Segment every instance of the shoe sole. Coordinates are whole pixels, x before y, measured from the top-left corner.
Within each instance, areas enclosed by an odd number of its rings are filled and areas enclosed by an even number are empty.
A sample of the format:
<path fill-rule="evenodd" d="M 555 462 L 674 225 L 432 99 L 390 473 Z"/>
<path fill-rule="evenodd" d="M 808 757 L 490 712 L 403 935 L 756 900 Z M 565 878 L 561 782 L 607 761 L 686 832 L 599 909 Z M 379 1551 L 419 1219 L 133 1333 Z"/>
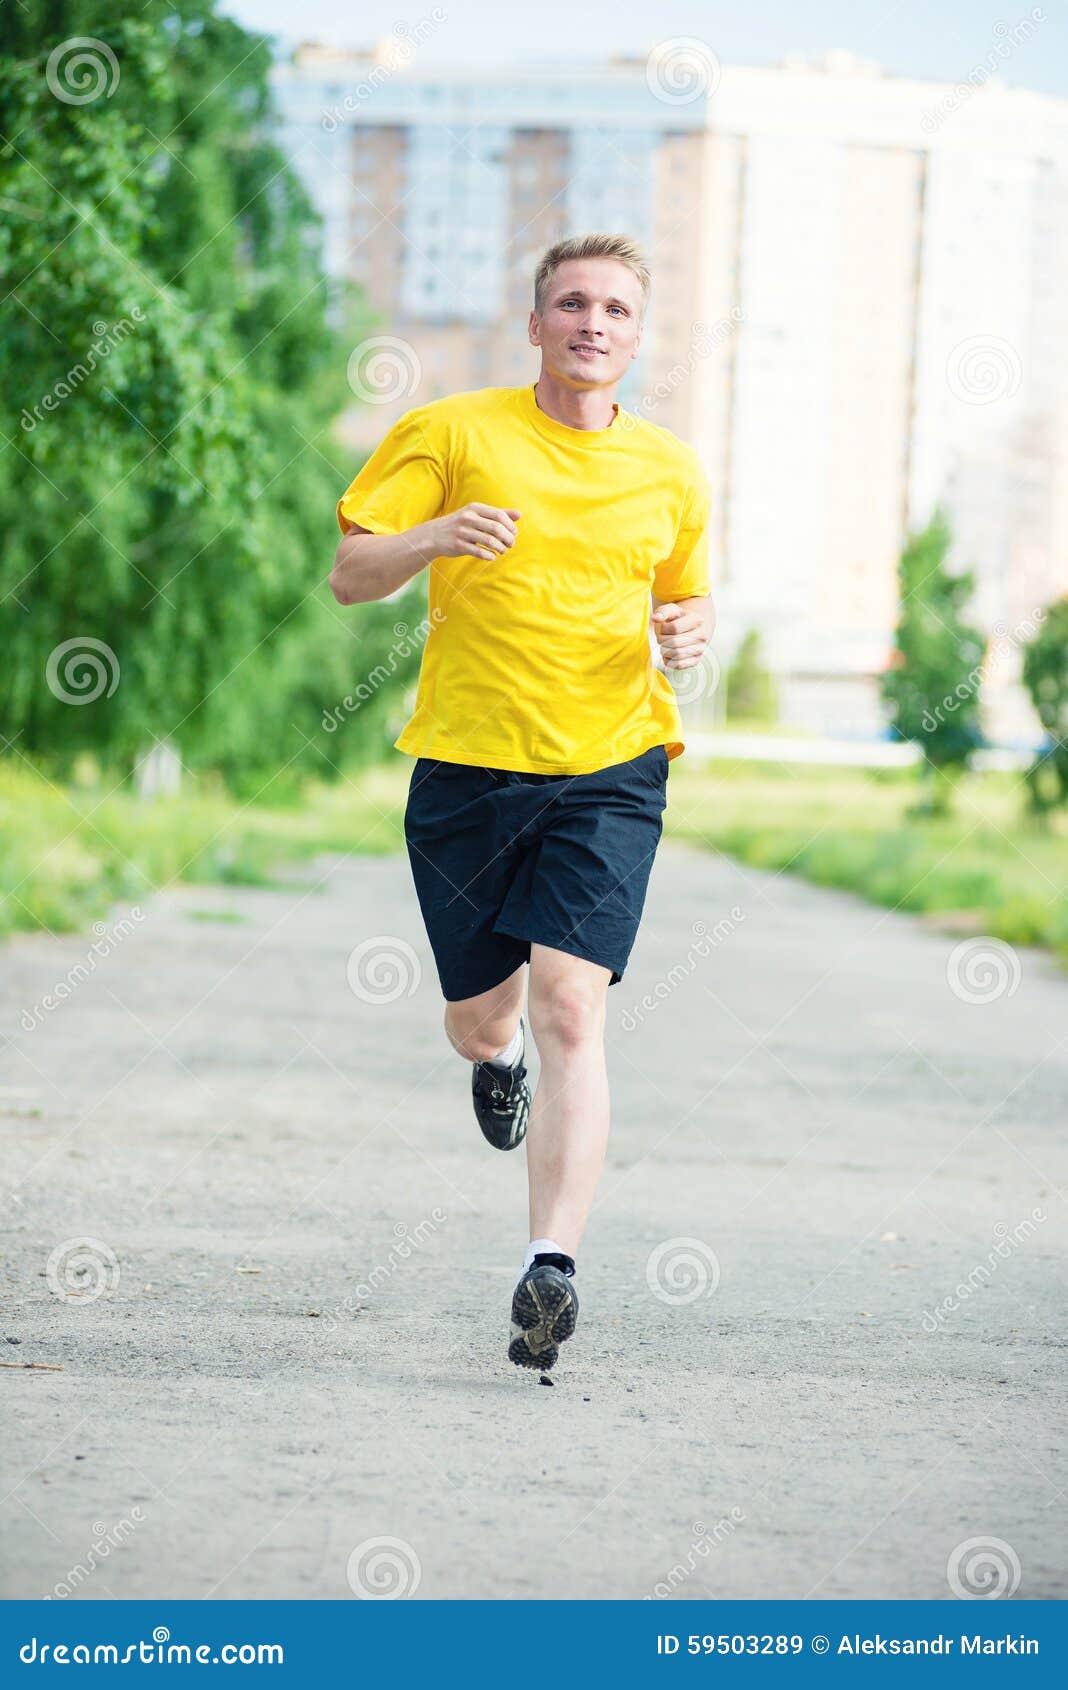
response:
<path fill-rule="evenodd" d="M 578 1297 L 567 1277 L 555 1270 L 547 1268 L 536 1276 L 520 1281 L 513 1296 L 508 1357 L 516 1365 L 541 1371 L 550 1371 L 559 1357 L 559 1344 L 571 1337 L 577 1325 Z"/>

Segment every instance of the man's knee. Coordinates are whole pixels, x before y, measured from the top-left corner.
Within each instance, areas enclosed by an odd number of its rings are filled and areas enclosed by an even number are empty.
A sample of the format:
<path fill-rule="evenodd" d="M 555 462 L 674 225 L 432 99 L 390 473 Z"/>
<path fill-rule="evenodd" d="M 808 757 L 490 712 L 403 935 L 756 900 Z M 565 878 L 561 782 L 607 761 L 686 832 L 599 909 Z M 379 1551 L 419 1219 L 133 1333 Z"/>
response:
<path fill-rule="evenodd" d="M 477 1062 L 489 1060 L 509 1043 L 515 1028 L 506 1027 L 505 1021 L 494 1020 L 469 1029 L 456 1026 L 447 1009 L 445 1020 L 446 1035 L 455 1050 L 468 1061 Z"/>
<path fill-rule="evenodd" d="M 554 969 L 548 979 L 537 980 L 532 970 L 529 997 L 529 1011 L 533 1036 L 540 1045 L 550 1042 L 563 1049 L 573 1049 L 602 1036 L 605 1022 L 605 990 L 610 971 L 598 970 L 596 976 L 573 973 L 565 969 Z"/>
<path fill-rule="evenodd" d="M 444 1020 L 446 1035 L 455 1050 L 469 1061 L 484 1061 L 494 1056 L 510 1042 L 518 1025 L 522 999 L 522 981 L 520 976 L 514 976 L 491 994 L 481 994 L 479 998 L 446 1002 Z"/>

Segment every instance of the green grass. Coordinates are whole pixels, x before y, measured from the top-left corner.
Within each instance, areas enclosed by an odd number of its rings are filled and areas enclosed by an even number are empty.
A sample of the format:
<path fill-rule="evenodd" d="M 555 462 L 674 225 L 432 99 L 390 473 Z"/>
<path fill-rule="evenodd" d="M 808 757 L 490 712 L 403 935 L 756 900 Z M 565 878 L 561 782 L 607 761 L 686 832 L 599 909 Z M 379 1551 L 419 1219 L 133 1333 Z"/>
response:
<path fill-rule="evenodd" d="M 906 814 L 918 796 L 916 778 L 910 771 L 799 768 L 782 765 L 701 764 L 687 756 L 672 765 L 665 835 L 697 841 L 762 869 L 794 873 L 817 884 L 851 891 L 876 904 L 923 914 L 959 931 L 989 933 L 1011 944 L 1048 946 L 1068 963 L 1068 876 L 1068 817 L 1045 827 L 1025 816 L 1022 781 L 1010 775 L 965 775 L 958 786 L 953 815 L 940 820 L 918 820 Z"/>
<path fill-rule="evenodd" d="M 1045 828 L 1025 818 L 1022 781 L 1007 775 L 967 775 L 960 784 L 952 818 L 921 822 L 906 815 L 917 794 L 912 773 L 729 763 L 701 764 L 691 754 L 672 763 L 665 836 L 690 840 L 767 870 L 796 873 L 817 884 L 851 891 L 878 905 L 919 913 L 964 932 L 987 932 L 1010 943 L 1046 945 L 1068 964 L 1068 901 L 1065 897 L 1068 816 Z M 76 930 L 105 914 L 114 900 L 133 899 L 176 881 L 241 885 L 273 885 L 281 867 L 325 851 L 381 854 L 403 850 L 402 819 L 412 762 L 398 755 L 388 766 L 357 773 L 331 787 L 313 783 L 286 807 L 237 801 L 204 782 L 175 799 L 139 802 L 126 784 L 115 791 L 101 778 L 59 788 L 18 760 L 0 762 L 0 932 L 22 929 Z M 192 911 L 192 919 L 226 920 L 226 913 Z"/>
<path fill-rule="evenodd" d="M 115 900 L 136 898 L 175 881 L 261 886 L 275 884 L 279 866 L 327 851 L 385 854 L 402 848 L 403 785 L 401 768 L 364 772 L 355 780 L 328 787 L 310 784 L 298 803 L 285 808 L 241 803 L 204 783 L 175 798 L 141 802 L 113 777 L 63 787 L 36 774 L 21 760 L 0 760 L 0 935 L 15 930 L 75 931 L 104 915 Z"/>
<path fill-rule="evenodd" d="M 203 923 L 240 924 L 245 922 L 247 918 L 239 912 L 227 910 L 195 909 L 186 912 L 187 919 Z"/>

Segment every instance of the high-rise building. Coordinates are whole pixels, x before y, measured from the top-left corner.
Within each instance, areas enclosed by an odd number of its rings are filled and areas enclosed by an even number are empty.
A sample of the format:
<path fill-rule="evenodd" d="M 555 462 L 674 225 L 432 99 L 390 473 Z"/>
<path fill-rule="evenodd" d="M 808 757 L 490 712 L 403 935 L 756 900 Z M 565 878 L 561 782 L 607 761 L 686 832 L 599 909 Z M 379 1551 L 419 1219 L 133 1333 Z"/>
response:
<path fill-rule="evenodd" d="M 989 730 L 1005 738 L 1034 739 L 1035 723 L 1018 682 L 1020 649 L 1045 605 L 1068 588 L 1068 102 L 1005 87 L 985 76 L 955 87 L 894 78 L 847 54 L 764 69 L 723 67 L 698 43 L 665 42 L 648 57 L 472 70 L 423 66 L 411 44 L 399 63 L 393 42 L 363 55 L 307 47 L 275 72 L 285 144 L 325 219 L 327 269 L 362 287 L 377 320 L 356 356 L 355 391 L 376 400 L 353 411 L 350 441 L 369 447 L 404 409 L 450 391 L 535 380 L 539 355 L 526 340 L 535 262 L 555 239 L 592 230 L 625 231 L 646 249 L 654 281 L 641 352 L 620 387 L 620 402 L 692 442 L 714 486 L 712 557 L 723 659 L 756 627 L 788 722 L 842 733 L 879 729 L 877 678 L 892 654 L 900 548 L 941 503 L 955 534 L 950 566 L 974 567 L 979 583 L 972 618 L 992 637 L 983 689 Z"/>

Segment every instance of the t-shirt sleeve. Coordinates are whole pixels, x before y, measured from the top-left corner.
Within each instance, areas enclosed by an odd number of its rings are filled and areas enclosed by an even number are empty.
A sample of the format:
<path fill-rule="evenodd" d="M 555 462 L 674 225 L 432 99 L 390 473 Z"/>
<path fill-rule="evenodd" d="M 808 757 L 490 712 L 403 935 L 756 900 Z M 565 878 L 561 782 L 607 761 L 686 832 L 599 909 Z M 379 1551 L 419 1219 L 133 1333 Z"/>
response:
<path fill-rule="evenodd" d="M 671 602 L 685 597 L 704 596 L 710 594 L 709 549 L 709 521 L 711 506 L 711 489 L 703 468 L 695 463 L 680 525 L 671 554 L 656 566 L 653 579 L 653 593 L 660 602 Z"/>
<path fill-rule="evenodd" d="M 441 450 L 430 438 L 424 414 L 418 408 L 403 415 L 388 432 L 337 503 L 337 518 L 342 532 L 347 532 L 347 523 L 354 523 L 375 533 L 401 533 L 444 512 L 447 493 L 447 473 Z"/>

